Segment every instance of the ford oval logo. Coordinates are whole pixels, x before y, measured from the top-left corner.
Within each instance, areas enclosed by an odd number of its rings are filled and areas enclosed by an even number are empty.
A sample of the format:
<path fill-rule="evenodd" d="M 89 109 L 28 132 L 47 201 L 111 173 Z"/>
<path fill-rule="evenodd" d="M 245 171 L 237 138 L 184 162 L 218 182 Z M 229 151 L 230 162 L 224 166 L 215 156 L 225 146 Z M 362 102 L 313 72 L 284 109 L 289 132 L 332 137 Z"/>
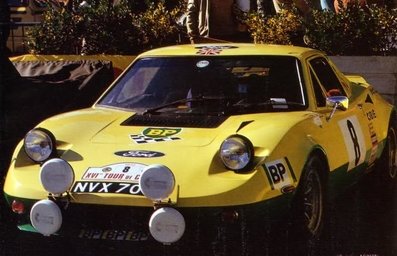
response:
<path fill-rule="evenodd" d="M 131 157 L 144 158 L 148 158 L 161 157 L 165 155 L 164 153 L 154 151 L 138 150 L 129 150 L 127 151 L 121 151 L 115 152 L 116 155 L 124 157 Z"/>

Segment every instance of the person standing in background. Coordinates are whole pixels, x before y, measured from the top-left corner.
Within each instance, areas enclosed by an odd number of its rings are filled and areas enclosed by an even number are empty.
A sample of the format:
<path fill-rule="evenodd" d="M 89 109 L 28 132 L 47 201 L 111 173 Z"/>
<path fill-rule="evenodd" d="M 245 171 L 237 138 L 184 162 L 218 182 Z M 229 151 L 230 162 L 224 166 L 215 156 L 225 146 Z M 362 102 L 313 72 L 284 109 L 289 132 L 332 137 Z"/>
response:
<path fill-rule="evenodd" d="M 238 21 L 238 15 L 253 10 L 263 13 L 267 12 L 268 7 L 267 0 L 188 0 L 187 3 L 186 23 L 187 33 L 192 44 L 193 43 L 215 42 L 226 41 L 232 41 L 245 42 L 250 41 L 245 25 Z"/>
<path fill-rule="evenodd" d="M 220 40 L 230 40 L 237 32 L 237 28 L 232 14 L 234 0 L 188 0 L 187 9 L 187 22 L 186 20 L 187 31 L 189 38 L 192 43 L 199 43 Z"/>
<path fill-rule="evenodd" d="M 7 0 L 0 0 L 0 25 L 1 23 L 0 30 L 0 49 L 3 53 L 7 51 L 7 42 L 10 32 L 10 24 L 9 26 L 10 18 L 10 8 L 8 4 Z"/>
<path fill-rule="evenodd" d="M 321 5 L 321 9 L 324 10 L 334 11 L 334 4 L 333 0 L 321 0 L 320 3 Z"/>
<path fill-rule="evenodd" d="M 346 8 L 348 4 L 356 3 L 363 7 L 367 4 L 366 0 L 335 0 L 334 3 L 335 12 L 338 13 L 342 10 L 340 9 Z M 342 5 L 344 6 L 340 6 L 340 2 Z"/>

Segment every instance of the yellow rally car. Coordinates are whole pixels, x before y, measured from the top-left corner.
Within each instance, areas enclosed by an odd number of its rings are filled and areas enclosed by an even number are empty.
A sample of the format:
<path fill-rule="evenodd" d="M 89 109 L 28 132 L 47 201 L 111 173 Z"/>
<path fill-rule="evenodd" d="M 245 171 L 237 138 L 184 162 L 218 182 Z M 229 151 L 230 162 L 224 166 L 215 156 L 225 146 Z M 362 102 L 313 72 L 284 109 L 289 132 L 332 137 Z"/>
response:
<path fill-rule="evenodd" d="M 396 175 L 396 111 L 361 76 L 344 76 L 323 53 L 312 49 L 289 46 L 261 45 L 225 43 L 219 44 L 179 45 L 152 50 L 138 56 L 133 62 L 103 95 L 92 108 L 66 113 L 47 119 L 29 132 L 16 148 L 4 185 L 4 194 L 12 210 L 18 217 L 19 229 L 33 231 L 46 235 L 74 235 L 81 238 L 136 241 L 146 243 L 174 246 L 185 245 L 189 248 L 198 248 L 207 256 L 209 252 L 242 255 L 248 252 L 265 250 L 272 242 L 280 242 L 281 238 L 267 234 L 278 226 L 285 226 L 287 237 L 306 241 L 300 245 L 308 246 L 318 239 L 326 221 L 328 200 L 373 169 L 386 183 L 392 183 Z M 253 237 L 261 240 L 252 245 Z"/>

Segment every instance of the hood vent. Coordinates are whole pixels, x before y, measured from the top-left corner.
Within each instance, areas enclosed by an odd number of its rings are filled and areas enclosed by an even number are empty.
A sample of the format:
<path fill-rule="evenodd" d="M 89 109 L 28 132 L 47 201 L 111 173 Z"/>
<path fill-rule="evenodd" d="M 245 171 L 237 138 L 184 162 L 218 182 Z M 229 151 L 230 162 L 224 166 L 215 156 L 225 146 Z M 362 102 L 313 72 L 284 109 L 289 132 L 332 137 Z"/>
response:
<path fill-rule="evenodd" d="M 181 127 L 204 128 L 215 128 L 221 125 L 229 116 L 201 116 L 203 115 L 196 116 L 174 115 L 142 115 L 136 114 L 124 121 L 121 125 L 124 126 L 142 126 L 175 127 Z"/>

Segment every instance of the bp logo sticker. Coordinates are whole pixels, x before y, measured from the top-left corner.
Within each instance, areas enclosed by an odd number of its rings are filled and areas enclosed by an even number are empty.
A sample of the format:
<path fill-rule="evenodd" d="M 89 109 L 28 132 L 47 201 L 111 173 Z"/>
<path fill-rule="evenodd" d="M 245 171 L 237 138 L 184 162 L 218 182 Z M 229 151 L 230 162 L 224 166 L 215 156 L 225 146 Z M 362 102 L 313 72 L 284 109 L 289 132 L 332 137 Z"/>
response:
<path fill-rule="evenodd" d="M 141 133 L 145 136 L 153 138 L 160 138 L 169 137 L 177 134 L 183 129 L 179 128 L 173 129 L 171 128 L 147 128 Z"/>
<path fill-rule="evenodd" d="M 182 129 L 180 128 L 161 128 L 155 127 L 157 128 L 147 128 L 140 134 L 134 135 L 130 135 L 130 137 L 134 142 L 138 144 L 159 142 L 168 141 L 180 140 L 180 138 L 176 136 L 174 136 L 182 131 Z"/>
<path fill-rule="evenodd" d="M 282 191 L 286 188 L 291 188 L 293 185 L 297 180 L 292 168 L 287 158 L 283 158 L 270 162 L 266 162 L 264 166 L 265 168 L 266 174 L 269 180 L 271 187 L 272 190 L 282 190 Z"/>

